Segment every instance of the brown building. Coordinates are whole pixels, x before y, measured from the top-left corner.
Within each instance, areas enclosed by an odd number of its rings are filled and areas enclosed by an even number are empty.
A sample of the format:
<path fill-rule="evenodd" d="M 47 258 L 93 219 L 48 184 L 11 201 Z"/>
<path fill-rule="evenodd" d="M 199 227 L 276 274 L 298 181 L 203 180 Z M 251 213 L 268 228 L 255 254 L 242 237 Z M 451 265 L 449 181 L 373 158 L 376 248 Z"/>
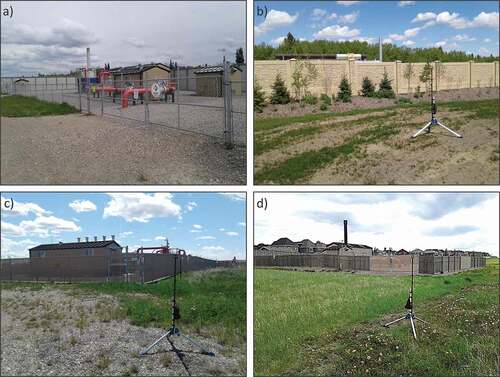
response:
<path fill-rule="evenodd" d="M 131 86 L 136 87 L 150 87 L 155 80 L 165 80 L 170 79 L 172 70 L 167 66 L 161 63 L 151 63 L 147 64 L 141 64 L 133 66 L 121 67 L 111 69 L 110 72 L 112 73 L 114 86 L 119 88 Z"/>
<path fill-rule="evenodd" d="M 223 97 L 223 78 L 224 70 L 223 66 L 212 66 L 210 67 L 206 67 L 199 69 L 194 72 L 196 76 L 196 95 L 208 97 Z M 238 66 L 234 65 L 231 68 L 231 75 L 230 80 L 235 83 L 235 88 L 232 88 L 235 95 L 240 95 L 244 94 L 242 82 L 245 80 L 242 75 L 243 69 Z"/>
<path fill-rule="evenodd" d="M 95 236 L 95 241 L 89 241 L 81 242 L 78 238 L 78 242 L 70 243 L 43 244 L 29 249 L 30 254 L 30 258 L 44 257 L 87 256 L 108 256 L 121 254 L 122 248 L 114 239 L 106 241 L 104 236 L 102 241 L 97 241 Z"/>

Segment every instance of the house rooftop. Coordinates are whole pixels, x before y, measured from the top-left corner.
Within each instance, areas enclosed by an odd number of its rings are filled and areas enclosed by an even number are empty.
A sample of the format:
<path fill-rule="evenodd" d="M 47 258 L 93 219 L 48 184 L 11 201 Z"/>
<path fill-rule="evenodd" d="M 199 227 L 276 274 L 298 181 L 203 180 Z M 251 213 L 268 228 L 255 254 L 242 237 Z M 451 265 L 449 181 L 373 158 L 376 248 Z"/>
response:
<path fill-rule="evenodd" d="M 61 243 L 63 242 L 52 244 L 42 244 L 29 249 L 30 251 L 43 250 L 71 249 L 78 249 L 97 248 L 106 247 L 112 244 L 115 244 L 120 247 L 120 246 L 116 241 L 112 240 L 105 241 L 95 241 L 83 242 Z"/>
<path fill-rule="evenodd" d="M 221 73 L 225 70 L 224 69 L 222 65 L 218 66 L 212 66 L 204 67 L 193 72 L 196 74 L 215 73 Z M 231 65 L 231 72 L 235 72 L 237 70 L 241 72 L 242 72 L 242 70 L 239 66 L 235 65 Z"/>
<path fill-rule="evenodd" d="M 110 69 L 110 73 L 111 72 L 115 74 L 134 74 L 141 73 L 155 67 L 158 67 L 165 70 L 171 73 L 171 69 L 166 65 L 162 63 L 149 63 L 147 64 L 140 64 L 132 66 L 120 67 L 118 67 Z"/>

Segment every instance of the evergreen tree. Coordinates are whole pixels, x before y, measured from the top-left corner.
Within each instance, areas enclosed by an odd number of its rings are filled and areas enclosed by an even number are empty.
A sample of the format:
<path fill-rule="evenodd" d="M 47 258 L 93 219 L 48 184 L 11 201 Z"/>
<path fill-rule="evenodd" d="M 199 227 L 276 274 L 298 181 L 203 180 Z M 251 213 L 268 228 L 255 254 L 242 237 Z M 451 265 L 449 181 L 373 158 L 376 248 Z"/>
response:
<path fill-rule="evenodd" d="M 265 97 L 264 93 L 262 89 L 258 83 L 255 83 L 254 90 L 254 111 L 261 113 L 262 112 L 264 107 L 265 107 Z"/>
<path fill-rule="evenodd" d="M 386 71 L 385 70 L 383 76 L 379 85 L 379 89 L 377 95 L 378 97 L 385 98 L 395 98 L 395 94 L 392 88 L 391 81 L 390 79 L 389 81 L 388 75 Z"/>
<path fill-rule="evenodd" d="M 374 95 L 375 91 L 375 87 L 371 80 L 367 77 L 364 77 L 362 83 L 362 88 L 361 93 L 362 91 L 362 96 L 367 97 L 371 97 Z"/>
<path fill-rule="evenodd" d="M 243 47 L 242 49 L 241 47 L 236 50 L 236 60 L 235 60 L 238 65 L 244 64 L 244 56 Z"/>
<path fill-rule="evenodd" d="M 346 76 L 344 75 L 339 86 L 339 92 L 337 96 L 337 100 L 339 100 L 343 102 L 351 102 L 352 93 L 351 88 L 351 86 Z"/>
<path fill-rule="evenodd" d="M 278 73 L 276 77 L 275 81 L 272 87 L 272 95 L 269 101 L 273 104 L 286 104 L 290 102 L 290 95 L 283 79 L 282 79 L 280 74 Z"/>

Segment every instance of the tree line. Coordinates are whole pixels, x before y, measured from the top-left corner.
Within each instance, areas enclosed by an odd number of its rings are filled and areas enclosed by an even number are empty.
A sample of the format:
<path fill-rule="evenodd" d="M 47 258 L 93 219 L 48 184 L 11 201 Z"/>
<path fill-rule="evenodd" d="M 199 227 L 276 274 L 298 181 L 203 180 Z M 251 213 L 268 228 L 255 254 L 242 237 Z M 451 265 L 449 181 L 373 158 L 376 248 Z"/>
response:
<path fill-rule="evenodd" d="M 342 54 L 355 53 L 365 55 L 368 60 L 376 60 L 379 56 L 379 48 L 378 44 L 370 44 L 364 41 L 329 41 L 325 40 L 305 41 L 297 41 L 290 32 L 280 45 L 275 47 L 271 45 L 264 43 L 254 46 L 254 56 L 255 60 L 272 60 L 276 58 L 276 55 L 285 54 Z M 472 60 L 478 62 L 490 62 L 498 60 L 498 56 L 491 55 L 488 57 L 471 54 L 468 54 L 462 51 L 445 51 L 440 47 L 418 48 L 413 48 L 384 43 L 383 46 L 383 57 L 384 61 L 394 61 L 399 60 L 403 62 L 426 62 L 438 60 L 442 62 L 464 62 Z"/>

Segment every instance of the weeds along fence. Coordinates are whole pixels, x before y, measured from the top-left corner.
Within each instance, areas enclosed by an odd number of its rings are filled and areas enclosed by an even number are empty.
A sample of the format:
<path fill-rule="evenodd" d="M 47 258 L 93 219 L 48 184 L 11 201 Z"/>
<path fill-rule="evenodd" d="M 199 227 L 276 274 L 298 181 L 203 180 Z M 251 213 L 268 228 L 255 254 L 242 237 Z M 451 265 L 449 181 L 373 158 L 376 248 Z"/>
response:
<path fill-rule="evenodd" d="M 246 145 L 246 85 L 245 76 L 232 77 L 228 63 L 225 70 L 191 77 L 172 78 L 140 77 L 137 75 L 110 75 L 94 82 L 83 78 L 67 78 L 63 80 L 53 80 L 41 81 L 37 78 L 26 78 L 21 80 L 14 78 L 2 78 L 2 91 L 12 95 L 32 96 L 45 101 L 57 103 L 66 103 L 76 108 L 82 113 L 114 117 L 123 121 L 138 122 L 146 126 L 156 125 L 214 139 L 229 147 Z M 194 89 L 185 90 L 180 88 Z"/>
<path fill-rule="evenodd" d="M 173 255 L 146 254 L 140 255 L 131 253 L 122 255 L 106 256 L 86 256 L 42 257 L 7 259 L 2 259 L 0 267 L 0 281 L 21 281 L 88 282 L 135 282 L 144 283 L 161 278 L 173 276 Z M 196 271 L 217 267 L 217 261 L 191 256 L 178 256 L 178 272 Z"/>
<path fill-rule="evenodd" d="M 337 270 L 342 271 L 367 271 L 375 273 L 410 273 L 412 269 L 411 255 L 379 256 L 332 255 L 323 254 L 323 255 L 294 254 L 296 255 L 276 255 L 254 256 L 254 266 L 259 267 L 300 268 L 320 268 Z M 413 258 L 413 269 L 416 273 L 425 274 L 441 274 L 452 273 L 477 268 L 485 267 L 486 263 L 486 258 L 482 257 L 460 256 L 446 256 L 422 255 Z"/>

